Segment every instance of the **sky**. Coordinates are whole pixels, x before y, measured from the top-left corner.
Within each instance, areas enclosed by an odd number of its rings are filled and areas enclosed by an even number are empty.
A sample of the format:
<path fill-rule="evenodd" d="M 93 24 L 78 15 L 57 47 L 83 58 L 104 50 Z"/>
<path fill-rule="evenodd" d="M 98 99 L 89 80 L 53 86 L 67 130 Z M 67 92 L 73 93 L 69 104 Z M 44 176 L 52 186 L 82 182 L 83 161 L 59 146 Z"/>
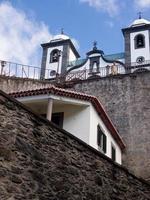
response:
<path fill-rule="evenodd" d="M 82 58 L 86 57 L 86 53 L 92 49 L 93 42 L 97 40 L 98 48 L 104 51 L 105 55 L 122 52 L 124 51 L 124 40 L 121 29 L 129 26 L 138 16 L 138 11 L 142 12 L 142 17 L 150 20 L 150 0 L 0 0 L 0 60 L 6 60 L 14 62 L 37 66 L 40 66 L 42 54 L 42 49 L 40 43 L 49 42 L 55 35 L 60 33 L 61 28 L 64 28 L 64 33 L 70 37 L 78 50 Z"/>

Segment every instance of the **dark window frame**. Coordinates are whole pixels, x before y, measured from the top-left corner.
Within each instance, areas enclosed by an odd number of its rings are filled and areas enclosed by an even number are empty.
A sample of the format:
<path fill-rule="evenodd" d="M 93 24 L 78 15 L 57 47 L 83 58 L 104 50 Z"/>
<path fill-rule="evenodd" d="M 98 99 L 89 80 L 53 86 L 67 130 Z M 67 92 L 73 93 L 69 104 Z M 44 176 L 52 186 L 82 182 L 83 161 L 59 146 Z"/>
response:
<path fill-rule="evenodd" d="M 116 161 L 116 149 L 114 145 L 114 144 L 111 143 L 111 158 L 115 163 Z"/>
<path fill-rule="evenodd" d="M 51 51 L 51 53 L 50 53 L 50 61 L 49 61 L 50 63 L 55 63 L 59 61 L 59 50 L 58 49 L 54 49 Z M 54 57 L 54 54 L 57 54 L 56 57 Z M 55 59 L 56 58 L 56 59 Z"/>
<path fill-rule="evenodd" d="M 141 34 L 139 34 L 135 36 L 134 39 L 134 45 L 135 49 L 145 48 L 145 35 Z M 143 45 L 141 46 L 138 45 L 138 40 L 141 39 L 142 39 L 142 41 Z M 141 37 L 142 38 L 140 38 L 140 37 Z"/>
<path fill-rule="evenodd" d="M 64 112 L 55 112 L 57 113 L 52 113 L 51 121 L 55 124 L 61 128 L 63 128 L 64 114 Z M 54 117 L 60 117 L 60 119 L 59 124 L 56 124 L 54 120 Z M 41 114 L 42 117 L 46 118 L 46 114 Z"/>
<path fill-rule="evenodd" d="M 64 114 L 64 112 L 55 112 L 57 113 L 52 113 L 52 116 L 51 121 L 61 128 L 63 128 Z M 60 119 L 59 124 L 56 124 L 54 120 L 54 117 L 59 117 Z"/>
<path fill-rule="evenodd" d="M 106 154 L 107 150 L 107 137 L 104 133 L 104 132 L 101 128 L 99 124 L 97 126 L 97 143 L 99 150 Z"/>

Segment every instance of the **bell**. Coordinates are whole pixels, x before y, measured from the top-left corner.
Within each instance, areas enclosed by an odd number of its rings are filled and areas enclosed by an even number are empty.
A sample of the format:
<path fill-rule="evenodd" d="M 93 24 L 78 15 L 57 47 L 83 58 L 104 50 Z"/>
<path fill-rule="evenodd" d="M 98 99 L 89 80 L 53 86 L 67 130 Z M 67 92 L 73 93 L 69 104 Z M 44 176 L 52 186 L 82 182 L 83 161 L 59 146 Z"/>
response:
<path fill-rule="evenodd" d="M 139 44 L 141 47 L 142 43 L 142 40 L 139 40 L 138 42 L 138 46 Z"/>

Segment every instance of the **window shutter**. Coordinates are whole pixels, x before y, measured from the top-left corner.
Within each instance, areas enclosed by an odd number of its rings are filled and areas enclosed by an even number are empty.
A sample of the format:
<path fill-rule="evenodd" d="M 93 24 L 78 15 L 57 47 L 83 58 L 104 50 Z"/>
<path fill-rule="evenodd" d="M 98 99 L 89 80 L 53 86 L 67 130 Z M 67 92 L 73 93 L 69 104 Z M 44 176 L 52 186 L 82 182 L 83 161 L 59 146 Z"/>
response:
<path fill-rule="evenodd" d="M 101 143 L 101 139 L 100 130 L 99 132 L 100 128 L 98 124 L 97 127 L 97 144 L 99 147 Z"/>
<path fill-rule="evenodd" d="M 112 156 L 111 156 L 113 161 L 116 161 L 116 150 L 112 145 Z"/>
<path fill-rule="evenodd" d="M 106 153 L 107 145 L 107 138 L 105 134 L 103 134 L 103 149 L 104 153 Z"/>

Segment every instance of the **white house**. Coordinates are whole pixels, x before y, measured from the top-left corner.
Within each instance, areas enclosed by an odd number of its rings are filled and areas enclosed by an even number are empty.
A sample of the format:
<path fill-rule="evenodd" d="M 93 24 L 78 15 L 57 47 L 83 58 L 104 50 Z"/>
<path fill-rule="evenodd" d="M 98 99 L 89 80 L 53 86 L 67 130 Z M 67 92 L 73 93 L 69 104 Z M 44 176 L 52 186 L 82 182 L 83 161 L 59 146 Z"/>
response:
<path fill-rule="evenodd" d="M 103 152 L 107 156 L 111 158 L 118 163 L 121 164 L 122 156 L 122 152 L 125 147 L 125 145 L 118 132 L 111 121 L 103 107 L 99 101 L 96 97 L 85 94 L 67 90 L 55 87 L 54 85 L 49 88 L 40 89 L 9 94 L 14 97 L 19 101 L 31 108 L 32 110 L 41 115 L 47 117 L 48 120 L 50 120 L 59 126 L 59 127 L 64 129 L 77 137 L 93 147 L 99 151 Z"/>

